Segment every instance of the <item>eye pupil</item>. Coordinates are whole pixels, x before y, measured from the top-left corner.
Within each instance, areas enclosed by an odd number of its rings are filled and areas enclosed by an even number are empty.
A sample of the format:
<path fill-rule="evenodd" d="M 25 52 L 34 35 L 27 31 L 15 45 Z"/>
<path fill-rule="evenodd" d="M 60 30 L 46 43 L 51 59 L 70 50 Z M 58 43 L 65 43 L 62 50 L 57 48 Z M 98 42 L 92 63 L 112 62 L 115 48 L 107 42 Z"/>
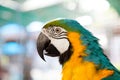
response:
<path fill-rule="evenodd" d="M 56 33 L 60 33 L 61 31 L 61 29 L 60 28 L 56 28 Z"/>
<path fill-rule="evenodd" d="M 56 31 L 58 32 L 60 30 L 57 29 Z"/>

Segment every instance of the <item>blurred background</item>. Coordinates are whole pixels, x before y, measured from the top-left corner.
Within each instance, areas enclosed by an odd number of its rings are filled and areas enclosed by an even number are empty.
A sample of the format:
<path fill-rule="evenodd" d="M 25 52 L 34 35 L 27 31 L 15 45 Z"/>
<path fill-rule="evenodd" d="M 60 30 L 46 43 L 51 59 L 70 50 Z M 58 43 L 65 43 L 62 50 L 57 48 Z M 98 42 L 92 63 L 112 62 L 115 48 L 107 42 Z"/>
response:
<path fill-rule="evenodd" d="M 59 63 L 58 62 L 58 58 L 52 58 L 45 56 L 47 63 L 42 60 L 39 56 L 36 49 L 36 40 L 44 23 L 52 19 L 59 18 L 66 18 L 75 19 L 79 22 L 86 28 L 91 31 L 94 35 L 100 39 L 99 41 L 105 53 L 109 58 L 114 65 L 119 69 L 120 69 L 120 7 L 119 9 L 120 4 L 120 0 L 0 0 L 0 80 L 61 80 L 61 67 Z"/>

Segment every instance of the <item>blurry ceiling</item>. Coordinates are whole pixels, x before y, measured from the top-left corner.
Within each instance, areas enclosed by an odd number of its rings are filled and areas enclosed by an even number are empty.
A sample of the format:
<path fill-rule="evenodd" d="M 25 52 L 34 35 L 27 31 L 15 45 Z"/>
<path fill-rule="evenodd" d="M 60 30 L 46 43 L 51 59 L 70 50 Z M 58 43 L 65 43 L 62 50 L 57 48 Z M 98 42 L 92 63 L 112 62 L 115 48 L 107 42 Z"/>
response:
<path fill-rule="evenodd" d="M 60 0 L 50 0 L 44 1 L 46 0 L 42 1 L 44 0 L 1 0 L 0 2 L 0 6 L 1 5 L 8 8 L 15 10 L 19 10 L 23 12 L 26 11 L 34 10 L 35 9 L 47 7 L 52 5 L 61 3 L 64 1 L 62 0 L 58 1 Z"/>
<path fill-rule="evenodd" d="M 40 21 L 44 22 L 55 18 L 69 18 L 67 17 L 71 18 L 75 16 L 70 16 L 76 13 L 72 11 L 67 9 L 63 6 L 63 2 L 62 0 L 58 1 L 60 0 L 47 0 L 47 2 L 44 0 L 45 1 L 41 0 L 1 0 L 0 3 L 0 26 L 2 26 L 3 25 L 11 22 L 21 24 L 24 26 L 28 25 L 30 22 L 35 21 Z M 35 5 L 32 5 L 33 4 Z"/>
<path fill-rule="evenodd" d="M 62 0 L 46 0 L 48 1 L 44 0 L 1 0 L 0 3 L 0 26 L 2 26 L 3 25 L 11 22 L 21 24 L 24 26 L 28 25 L 30 22 L 35 21 L 40 21 L 44 22 L 55 18 L 72 18 L 76 17 L 82 13 L 77 13 L 78 10 L 77 9 L 73 10 L 70 10 L 66 8 L 64 8 L 66 7 L 62 4 L 66 1 Z M 116 10 L 120 15 L 120 7 L 119 9 L 120 0 L 108 0 L 112 6 L 113 6 Z"/>

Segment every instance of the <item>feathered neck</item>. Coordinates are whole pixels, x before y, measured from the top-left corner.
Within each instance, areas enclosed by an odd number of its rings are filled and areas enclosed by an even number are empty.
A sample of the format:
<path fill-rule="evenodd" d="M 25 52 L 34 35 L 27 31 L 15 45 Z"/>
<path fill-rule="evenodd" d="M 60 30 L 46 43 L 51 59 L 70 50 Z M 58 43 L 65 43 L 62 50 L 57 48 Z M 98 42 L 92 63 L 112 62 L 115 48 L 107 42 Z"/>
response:
<path fill-rule="evenodd" d="M 80 35 L 79 33 L 71 32 L 68 34 L 68 37 L 70 41 L 72 46 L 72 50 L 73 52 L 70 58 L 63 66 L 62 74 L 63 74 L 62 80 L 101 80 L 106 77 L 113 74 L 113 71 L 105 69 L 99 70 L 97 70 L 97 65 L 96 65 L 92 62 L 90 62 L 86 61 L 82 58 L 88 55 L 85 53 L 86 46 L 83 45 L 81 40 L 80 39 Z"/>

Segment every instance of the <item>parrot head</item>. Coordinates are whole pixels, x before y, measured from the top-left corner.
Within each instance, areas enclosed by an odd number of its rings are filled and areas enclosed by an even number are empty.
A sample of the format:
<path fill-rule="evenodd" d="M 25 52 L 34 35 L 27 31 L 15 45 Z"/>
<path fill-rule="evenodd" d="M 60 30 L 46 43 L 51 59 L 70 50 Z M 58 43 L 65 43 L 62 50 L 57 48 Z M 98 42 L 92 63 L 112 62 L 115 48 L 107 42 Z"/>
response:
<path fill-rule="evenodd" d="M 45 61 L 44 56 L 44 54 L 48 56 L 55 57 L 57 57 L 58 55 L 60 64 L 64 64 L 70 57 L 72 55 L 73 49 L 70 41 L 68 37 L 68 34 L 71 32 L 75 32 L 79 34 L 85 34 L 83 33 L 88 34 L 86 33 L 90 34 L 87 30 L 82 27 L 76 20 L 68 19 L 61 19 L 57 20 L 54 20 L 49 22 L 44 25 L 41 32 L 38 37 L 37 42 L 37 49 L 39 54 L 41 58 Z"/>

